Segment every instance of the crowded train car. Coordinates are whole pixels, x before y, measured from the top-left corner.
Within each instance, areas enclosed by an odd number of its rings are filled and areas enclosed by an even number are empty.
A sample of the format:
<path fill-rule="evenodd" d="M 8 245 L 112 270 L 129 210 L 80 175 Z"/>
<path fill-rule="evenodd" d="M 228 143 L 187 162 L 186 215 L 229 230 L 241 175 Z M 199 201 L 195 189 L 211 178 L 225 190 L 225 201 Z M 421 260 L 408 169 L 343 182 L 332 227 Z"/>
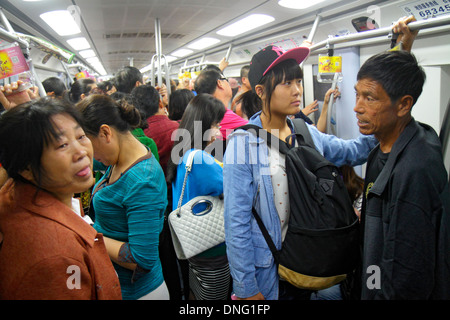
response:
<path fill-rule="evenodd" d="M 450 300 L 450 1 L 385 0 L 371 1 L 349 0 L 207 0 L 1 0 L 0 9 L 0 300 L 162 300 L 179 301 L 290 300 Z M 184 306 L 173 311 L 178 314 L 212 314 L 220 311 Z M 268 308 L 236 309 L 221 308 L 221 314 L 238 313 L 266 314 Z"/>

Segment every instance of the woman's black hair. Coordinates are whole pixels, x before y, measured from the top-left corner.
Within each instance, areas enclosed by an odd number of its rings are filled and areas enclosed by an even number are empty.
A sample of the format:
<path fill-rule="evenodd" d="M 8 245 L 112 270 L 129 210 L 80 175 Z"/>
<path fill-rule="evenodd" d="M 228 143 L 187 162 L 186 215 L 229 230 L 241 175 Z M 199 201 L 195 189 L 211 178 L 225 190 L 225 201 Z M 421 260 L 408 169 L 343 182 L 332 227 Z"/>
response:
<path fill-rule="evenodd" d="M 105 94 L 112 89 L 113 89 L 114 85 L 114 82 L 112 81 L 107 80 L 97 83 L 97 87 L 101 89 Z"/>
<path fill-rule="evenodd" d="M 19 180 L 24 180 L 20 173 L 27 169 L 31 169 L 37 185 L 39 188 L 44 174 L 41 169 L 41 158 L 45 147 L 60 136 L 52 119 L 53 116 L 61 114 L 67 114 L 81 125 L 82 121 L 80 115 L 72 105 L 61 99 L 53 99 L 47 97 L 17 106 L 1 114 L 0 119 L 0 162 L 11 178 Z"/>
<path fill-rule="evenodd" d="M 193 148 L 204 150 L 209 142 L 204 139 L 206 131 L 211 129 L 212 126 L 221 122 L 224 116 L 226 111 L 225 107 L 221 101 L 208 94 L 200 94 L 195 96 L 188 105 L 181 120 L 179 127 L 176 132 L 175 142 L 172 151 L 171 156 L 168 162 L 166 181 L 170 183 L 176 178 L 176 168 L 179 160 L 183 157 L 185 152 Z M 179 154 L 176 153 L 178 149 Z"/>
<path fill-rule="evenodd" d="M 249 120 L 255 113 L 256 113 L 262 110 L 262 101 L 258 96 L 256 93 L 251 90 L 245 92 L 238 97 L 236 101 L 236 104 L 241 103 L 241 109 L 242 113 L 246 115 Z"/>
<path fill-rule="evenodd" d="M 78 103 L 75 107 L 81 112 L 83 119 L 83 127 L 87 135 L 96 136 L 99 134 L 100 128 L 103 124 L 113 127 L 121 133 L 125 133 L 139 126 L 141 119 L 139 111 L 130 104 L 123 100 L 119 103 L 107 95 L 102 95 L 94 94 L 87 97 Z"/>
<path fill-rule="evenodd" d="M 266 107 L 270 119 L 270 103 L 273 92 L 276 86 L 284 81 L 287 81 L 297 79 L 303 79 L 303 74 L 302 70 L 298 64 L 294 59 L 288 59 L 276 65 L 273 69 L 269 70 L 259 83 L 264 86 L 265 98 L 264 103 Z M 265 113 L 264 107 L 262 113 Z"/>
<path fill-rule="evenodd" d="M 108 96 L 121 105 L 127 106 L 127 108 L 131 108 L 132 105 L 135 109 L 135 107 L 133 104 L 131 94 L 124 93 L 122 92 L 117 91 Z M 135 126 L 144 130 L 148 128 L 149 127 L 148 123 L 141 112 L 136 108 L 136 110 L 140 113 L 141 119 L 140 124 Z"/>
<path fill-rule="evenodd" d="M 176 121 L 181 120 L 184 112 L 188 104 L 195 96 L 195 95 L 191 90 L 187 89 L 180 89 L 171 93 L 169 100 L 168 110 L 169 114 L 169 119 Z"/>
<path fill-rule="evenodd" d="M 84 78 L 80 79 L 77 79 L 71 86 L 70 90 L 66 91 L 65 95 L 67 95 L 66 99 L 70 102 L 74 103 L 74 104 L 80 101 L 81 99 L 81 95 L 84 94 L 86 95 L 84 96 L 88 96 L 92 88 L 92 85 L 96 83 L 93 79 L 89 78 Z"/>

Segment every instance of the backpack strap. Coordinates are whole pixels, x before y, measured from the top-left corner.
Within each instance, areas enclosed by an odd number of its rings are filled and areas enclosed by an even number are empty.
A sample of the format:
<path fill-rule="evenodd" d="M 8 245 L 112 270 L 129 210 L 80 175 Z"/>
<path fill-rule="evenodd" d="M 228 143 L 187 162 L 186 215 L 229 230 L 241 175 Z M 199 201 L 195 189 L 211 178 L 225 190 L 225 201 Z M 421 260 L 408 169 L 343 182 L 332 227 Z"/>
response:
<path fill-rule="evenodd" d="M 304 120 L 300 118 L 295 118 L 297 119 L 292 119 L 292 120 L 294 127 L 295 134 L 299 139 L 299 134 L 303 139 L 303 143 L 315 149 L 315 145 L 310 132 L 305 121 Z"/>
<path fill-rule="evenodd" d="M 265 226 L 261 218 L 254 207 L 252 207 L 252 213 L 265 239 L 268 246 L 271 251 L 274 258 L 276 264 L 279 264 L 279 252 L 276 247 Z M 255 137 L 260 137 L 264 140 L 269 148 L 271 147 L 271 134 L 262 128 L 256 125 L 249 124 L 236 128 L 235 130 L 241 129 L 247 131 L 249 130 L 257 136 Z M 263 129 L 265 133 L 264 137 L 259 136 L 262 131 Z M 283 148 L 282 143 L 280 140 L 280 152 Z M 287 145 L 285 143 L 286 147 L 287 149 Z M 273 137 L 277 139 L 279 138 Z"/>
<path fill-rule="evenodd" d="M 262 220 L 256 211 L 256 210 L 253 206 L 252 208 L 252 212 L 263 235 L 271 251 L 274 258 L 276 264 L 279 264 L 279 252 L 276 247 L 273 241 L 264 225 L 263 221 Z"/>
<path fill-rule="evenodd" d="M 305 121 L 300 118 L 291 119 L 294 126 L 294 133 L 288 137 L 296 137 L 299 142 L 303 145 L 307 145 L 315 149 L 315 145 L 310 132 Z M 264 139 L 269 148 L 271 147 L 271 134 L 264 129 L 256 125 L 249 124 L 236 128 L 235 130 L 241 129 L 246 131 L 251 130 L 255 133 L 257 137 L 260 137 Z M 283 153 L 287 153 L 288 149 L 284 148 L 284 143 L 280 143 L 280 151 Z M 265 130 L 266 134 L 263 138 L 260 135 L 261 130 Z M 279 138 L 273 137 L 277 140 Z M 289 148 L 288 144 L 285 146 Z"/>

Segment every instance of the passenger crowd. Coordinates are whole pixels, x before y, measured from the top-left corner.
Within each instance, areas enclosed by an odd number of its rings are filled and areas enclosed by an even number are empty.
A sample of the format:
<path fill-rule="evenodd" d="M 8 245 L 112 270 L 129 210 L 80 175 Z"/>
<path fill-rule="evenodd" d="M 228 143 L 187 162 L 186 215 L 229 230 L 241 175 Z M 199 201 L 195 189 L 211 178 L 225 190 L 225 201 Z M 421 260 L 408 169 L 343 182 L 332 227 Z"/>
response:
<path fill-rule="evenodd" d="M 417 32 L 411 32 L 406 25 L 415 18 L 401 18 L 393 28 L 404 48 L 380 53 L 367 60 L 360 69 L 355 87 L 356 97 L 355 111 L 361 135 L 352 141 L 325 134 L 328 104 L 331 96 L 340 97 L 339 89 L 327 91 L 319 119 L 315 123 L 307 116 L 318 109 L 317 100 L 301 110 L 303 72 L 299 66 L 310 54 L 307 45 L 286 51 L 270 45 L 254 55 L 251 64 L 242 68 L 239 91 L 233 91 L 224 73 L 227 64 L 205 66 L 191 87 L 166 82 L 152 87 L 137 68 L 126 67 L 116 73 L 113 79 L 98 83 L 91 79 L 77 79 L 68 90 L 59 78 L 50 78 L 42 82 L 48 97 L 39 97 L 36 91 L 17 91 L 20 82 L 5 86 L 0 91 L 0 102 L 5 110 L 0 118 L 0 299 L 53 299 L 204 300 L 253 299 L 283 300 L 306 299 L 450 299 L 450 199 L 439 139 L 431 127 L 415 121 L 410 112 L 422 92 L 425 74 L 410 51 Z M 317 151 L 339 168 L 360 221 L 362 254 L 360 266 L 342 282 L 323 290 L 301 290 L 279 277 L 275 261 L 252 214 L 252 207 L 259 213 L 278 250 L 286 236 L 290 211 L 284 155 L 275 147 L 269 146 L 250 133 L 238 128 L 253 123 L 283 142 L 293 133 L 293 118 L 304 118 Z M 199 195 L 224 196 L 225 241 L 187 260 L 177 258 L 167 216 L 177 208 L 183 191 L 183 204 Z M 381 269 L 379 286 L 368 286 L 372 274 L 365 272 L 375 265 Z M 188 182 L 183 184 L 187 158 L 197 149 Z M 352 167 L 368 162 L 364 180 L 356 174 Z"/>

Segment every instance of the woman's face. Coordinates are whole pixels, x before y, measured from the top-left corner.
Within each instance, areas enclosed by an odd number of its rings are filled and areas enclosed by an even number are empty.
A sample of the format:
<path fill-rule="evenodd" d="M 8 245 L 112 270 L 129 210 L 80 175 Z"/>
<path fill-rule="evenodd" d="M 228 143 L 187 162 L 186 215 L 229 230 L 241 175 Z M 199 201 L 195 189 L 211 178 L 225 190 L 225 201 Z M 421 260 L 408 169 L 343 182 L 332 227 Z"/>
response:
<path fill-rule="evenodd" d="M 296 114 L 300 111 L 301 101 L 302 93 L 303 95 L 302 79 L 295 79 L 291 80 L 285 80 L 278 84 L 275 88 L 272 94 L 270 102 L 270 111 L 272 115 L 278 115 L 283 117 Z"/>
<path fill-rule="evenodd" d="M 41 159 L 41 187 L 55 195 L 59 199 L 64 202 L 68 200 L 70 204 L 73 194 L 82 192 L 90 188 L 94 184 L 94 179 L 92 171 L 93 165 L 92 159 L 93 155 L 93 150 L 91 142 L 87 137 L 81 127 L 73 118 L 66 114 L 61 114 L 53 116 L 52 120 L 57 130 L 60 134 L 56 140 L 50 142 L 48 146 L 44 147 Z"/>
<path fill-rule="evenodd" d="M 93 147 L 95 160 L 100 162 L 107 166 L 115 165 L 118 160 L 119 151 L 119 146 L 117 140 L 113 136 L 113 132 L 116 133 L 116 131 L 112 128 L 107 125 L 102 125 L 100 129 L 99 134 L 96 136 L 89 135 L 89 139 L 91 140 Z M 114 136 L 118 136 L 115 133 Z"/>

